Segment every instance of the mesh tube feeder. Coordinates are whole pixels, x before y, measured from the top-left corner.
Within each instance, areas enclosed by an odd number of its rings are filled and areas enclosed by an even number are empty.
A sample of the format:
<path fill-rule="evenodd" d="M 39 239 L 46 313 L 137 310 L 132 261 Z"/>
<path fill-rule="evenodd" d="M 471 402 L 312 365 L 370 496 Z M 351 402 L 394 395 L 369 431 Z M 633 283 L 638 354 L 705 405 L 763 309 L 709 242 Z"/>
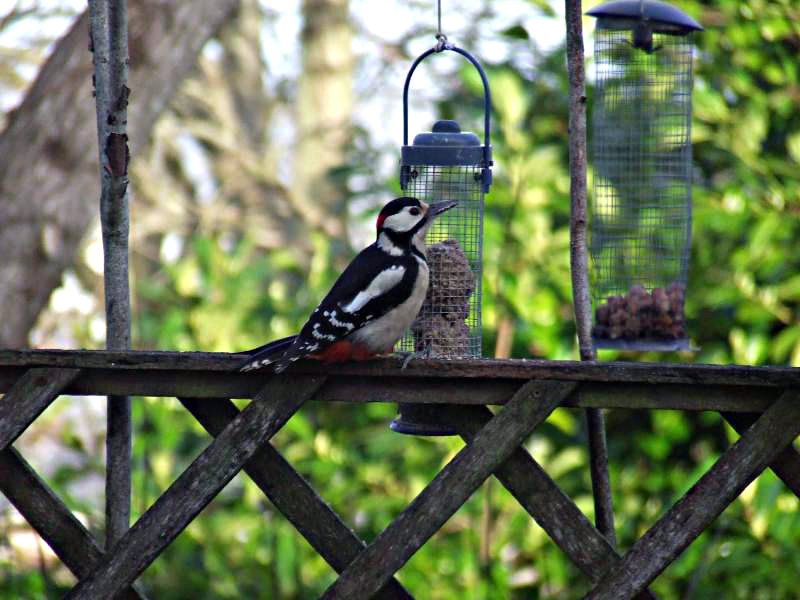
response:
<path fill-rule="evenodd" d="M 590 208 L 590 243 L 592 300 L 595 308 L 593 339 L 595 347 L 643 351 L 689 350 L 689 342 L 685 324 L 684 309 L 691 235 L 691 115 L 693 32 L 703 28 L 679 9 L 658 0 L 618 0 L 596 7 L 587 13 L 598 19 L 595 35 L 596 88 L 591 121 L 591 151 L 594 169 L 593 198 Z"/>
<path fill-rule="evenodd" d="M 438 358 L 481 357 L 481 289 L 484 194 L 488 191 L 492 181 L 490 131 L 490 90 L 487 78 L 480 64 L 470 53 L 443 40 L 417 58 L 407 74 L 403 95 L 404 128 L 401 155 L 400 184 L 405 193 L 427 203 L 455 199 L 459 204 L 435 221 L 427 236 L 430 282 L 427 297 L 414 324 L 398 345 L 398 349 Z M 483 82 L 484 136 L 483 145 L 476 133 L 462 132 L 458 122 L 450 120 L 438 120 L 430 131 L 416 135 L 412 144 L 408 143 L 408 94 L 412 76 L 418 65 L 429 56 L 443 51 L 451 51 L 462 55 L 476 68 Z M 399 416 L 390 425 L 395 432 L 417 435 L 454 435 L 455 431 L 437 419 L 437 407 L 420 404 L 399 404 Z"/>

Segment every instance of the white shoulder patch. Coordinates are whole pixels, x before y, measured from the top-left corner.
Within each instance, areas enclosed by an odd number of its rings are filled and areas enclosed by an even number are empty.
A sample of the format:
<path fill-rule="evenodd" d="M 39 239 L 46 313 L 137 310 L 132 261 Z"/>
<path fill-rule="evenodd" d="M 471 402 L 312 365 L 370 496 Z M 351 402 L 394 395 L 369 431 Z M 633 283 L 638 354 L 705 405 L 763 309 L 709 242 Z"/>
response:
<path fill-rule="evenodd" d="M 360 292 L 347 304 L 342 306 L 343 311 L 349 313 L 353 313 L 364 307 L 369 301 L 386 293 L 395 286 L 400 283 L 406 271 L 405 267 L 398 265 L 395 265 L 383 271 L 376 276 L 366 289 Z"/>

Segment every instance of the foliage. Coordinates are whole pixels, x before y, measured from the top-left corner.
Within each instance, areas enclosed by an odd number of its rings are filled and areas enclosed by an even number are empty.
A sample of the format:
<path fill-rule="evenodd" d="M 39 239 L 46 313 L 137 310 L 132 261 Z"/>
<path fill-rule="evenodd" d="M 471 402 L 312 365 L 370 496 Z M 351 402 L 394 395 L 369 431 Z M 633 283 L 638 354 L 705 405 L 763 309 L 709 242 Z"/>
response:
<path fill-rule="evenodd" d="M 796 109 L 800 95 L 800 15 L 791 1 L 719 0 L 712 5 L 692 0 L 681 5 L 708 28 L 698 36 L 693 131 L 695 165 L 693 250 L 687 311 L 690 332 L 699 351 L 677 355 L 619 355 L 608 351 L 602 358 L 756 364 L 800 364 L 800 258 L 793 245 L 800 236 L 800 113 Z M 170 260 L 160 260 L 171 231 L 153 230 L 138 248 L 145 261 L 136 274 L 137 347 L 234 351 L 293 332 L 334 278 L 335 268 L 356 249 L 334 245 L 314 226 L 295 216 L 287 199 L 275 204 L 281 225 L 310 241 L 302 255 L 262 239 L 246 220 L 241 191 L 257 169 L 251 155 L 267 150 L 232 148 L 213 133 L 224 111 L 188 109 L 205 88 L 195 80 L 173 118 L 178 131 L 195 135 L 216 167 L 211 214 L 228 216 L 213 220 L 198 197 L 197 182 L 182 172 L 178 153 L 163 149 L 162 188 L 142 194 L 154 211 L 161 193 L 190 203 L 193 227 L 180 228 L 182 250 Z M 569 181 L 567 167 L 566 79 L 563 47 L 543 53 L 533 41 L 535 34 L 522 20 L 499 31 L 510 51 L 506 60 L 488 64 L 494 99 L 496 179 L 486 206 L 484 319 L 486 354 L 502 346 L 499 331 L 510 332 L 512 357 L 575 358 L 568 257 Z M 388 405 L 317 404 L 303 408 L 272 442 L 364 540 L 373 539 L 461 447 L 457 440 L 404 438 L 387 430 L 395 409 Z M 158 598 L 311 598 L 325 589 L 334 573 L 244 476 L 238 476 L 142 577 L 147 592 Z M 588 583 L 496 481 L 484 486 L 401 571 L 398 578 L 419 598 L 580 598 Z M 661 598 L 794 598 L 800 561 L 794 547 L 800 533 L 800 502 L 769 472 L 752 485 L 652 586 Z M 620 546 L 626 550 L 708 467 L 737 436 L 713 413 L 611 411 L 608 416 L 611 474 Z M 137 517 L 201 450 L 209 438 L 175 401 L 138 398 L 134 403 L 136 421 L 134 506 Z M 582 414 L 559 408 L 527 443 L 533 455 L 588 516 L 593 512 Z M 479 82 L 470 68 L 462 68 L 437 107 L 441 116 L 479 122 Z M 47 582 L 33 570 L 14 572 L 0 554 L 1 595 L 45 595 Z M 339 168 L 335 175 L 353 180 L 371 171 L 368 133 L 348 155 L 364 161 Z M 255 179 L 264 194 L 282 198 L 274 183 Z M 243 167 L 231 185 L 230 164 Z M 64 493 L 68 483 L 57 480 L 56 489 Z M 548 3 L 532 3 L 549 12 Z"/>

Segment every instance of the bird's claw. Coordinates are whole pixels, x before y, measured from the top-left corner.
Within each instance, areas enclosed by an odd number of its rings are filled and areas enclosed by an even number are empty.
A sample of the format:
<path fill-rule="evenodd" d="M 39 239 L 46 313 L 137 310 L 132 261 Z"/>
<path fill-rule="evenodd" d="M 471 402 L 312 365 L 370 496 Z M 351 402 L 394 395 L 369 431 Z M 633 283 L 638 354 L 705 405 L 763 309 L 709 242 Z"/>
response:
<path fill-rule="evenodd" d="M 410 362 L 414 359 L 425 359 L 431 357 L 431 348 L 427 347 L 426 349 L 421 351 L 415 352 L 400 352 L 396 353 L 398 357 L 403 359 L 402 363 L 401 370 L 405 370 Z"/>

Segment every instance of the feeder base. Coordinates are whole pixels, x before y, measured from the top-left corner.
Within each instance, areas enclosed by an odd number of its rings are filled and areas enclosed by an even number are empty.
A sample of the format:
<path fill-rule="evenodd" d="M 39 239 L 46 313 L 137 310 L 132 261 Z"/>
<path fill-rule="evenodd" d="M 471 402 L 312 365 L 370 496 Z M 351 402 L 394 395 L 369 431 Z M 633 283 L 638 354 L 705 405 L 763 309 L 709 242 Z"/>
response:
<path fill-rule="evenodd" d="M 449 436 L 456 435 L 456 431 L 450 426 L 443 422 L 435 405 L 417 404 L 398 404 L 398 415 L 390 424 L 391 430 L 402 434 L 424 436 Z"/>

